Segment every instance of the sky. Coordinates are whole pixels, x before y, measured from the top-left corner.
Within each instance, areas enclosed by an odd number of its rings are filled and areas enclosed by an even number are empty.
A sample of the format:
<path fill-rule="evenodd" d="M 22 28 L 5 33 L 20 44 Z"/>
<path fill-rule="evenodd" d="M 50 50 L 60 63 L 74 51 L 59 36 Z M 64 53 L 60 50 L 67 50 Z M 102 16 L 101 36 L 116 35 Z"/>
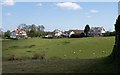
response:
<path fill-rule="evenodd" d="M 18 25 L 23 24 L 29 24 L 44 25 L 45 27 L 45 31 L 52 31 L 55 29 L 59 29 L 64 31 L 67 30 L 74 29 L 78 29 L 83 30 L 86 24 L 87 24 L 91 27 L 103 27 L 107 30 L 105 31 L 112 31 L 114 30 L 114 26 L 118 13 L 118 2 L 15 2 L 12 0 L 6 0 L 6 2 L 1 3 L 2 7 L 2 30 L 4 31 L 17 29 Z"/>

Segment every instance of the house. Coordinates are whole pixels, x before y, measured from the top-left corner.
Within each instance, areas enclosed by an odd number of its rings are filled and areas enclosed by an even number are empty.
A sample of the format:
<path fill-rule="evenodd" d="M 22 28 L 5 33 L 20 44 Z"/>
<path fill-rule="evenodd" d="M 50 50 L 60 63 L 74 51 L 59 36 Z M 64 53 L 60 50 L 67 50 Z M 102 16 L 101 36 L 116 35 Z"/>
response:
<path fill-rule="evenodd" d="M 63 37 L 69 37 L 69 33 L 71 32 L 68 31 L 64 31 L 63 33 Z"/>
<path fill-rule="evenodd" d="M 28 37 L 26 32 L 23 30 L 22 30 L 16 29 L 18 30 L 13 30 L 11 33 L 10 38 L 14 39 L 27 38 Z"/>
<path fill-rule="evenodd" d="M 54 33 L 54 37 L 62 37 L 63 33 L 61 30 L 57 29 L 56 29 L 52 32 Z"/>
<path fill-rule="evenodd" d="M 106 32 L 104 28 L 102 27 L 91 27 L 89 34 L 90 32 L 90 36 L 101 36 Z"/>
<path fill-rule="evenodd" d="M 84 30 L 68 30 L 70 31 L 69 36 L 70 38 L 72 34 L 79 34 L 84 32 Z"/>
<path fill-rule="evenodd" d="M 74 30 L 73 32 L 72 30 L 69 34 L 69 37 L 71 37 L 71 35 L 75 34 Z"/>
<path fill-rule="evenodd" d="M 79 34 L 84 32 L 84 30 L 79 30 L 75 29 L 77 30 L 69 30 L 70 32 L 74 32 L 75 34 Z"/>
<path fill-rule="evenodd" d="M 53 38 L 54 34 L 53 32 L 47 32 L 47 35 L 42 37 L 43 38 Z"/>
<path fill-rule="evenodd" d="M 72 34 L 79 34 L 84 32 L 84 30 L 68 30 L 70 31 L 65 31 L 64 34 L 66 36 L 71 37 Z"/>

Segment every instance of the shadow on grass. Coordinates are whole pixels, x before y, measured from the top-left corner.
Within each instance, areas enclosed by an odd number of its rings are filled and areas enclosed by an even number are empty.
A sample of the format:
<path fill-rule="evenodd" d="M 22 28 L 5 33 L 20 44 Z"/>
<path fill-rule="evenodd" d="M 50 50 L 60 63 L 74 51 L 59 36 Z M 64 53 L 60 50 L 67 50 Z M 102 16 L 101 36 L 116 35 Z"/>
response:
<path fill-rule="evenodd" d="M 95 74 L 116 74 L 120 73 L 120 71 L 119 64 L 115 63 L 113 63 L 110 59 L 106 58 L 101 58 L 97 59 L 53 59 L 37 60 L 33 60 L 17 61 L 3 61 L 3 75 L 11 75 L 9 74 L 16 75 L 32 75 L 49 74 L 53 74 L 51 75 L 58 73 L 56 74 L 63 73 L 68 73 L 73 74 L 71 73 L 86 74 L 90 74 L 88 73 Z"/>

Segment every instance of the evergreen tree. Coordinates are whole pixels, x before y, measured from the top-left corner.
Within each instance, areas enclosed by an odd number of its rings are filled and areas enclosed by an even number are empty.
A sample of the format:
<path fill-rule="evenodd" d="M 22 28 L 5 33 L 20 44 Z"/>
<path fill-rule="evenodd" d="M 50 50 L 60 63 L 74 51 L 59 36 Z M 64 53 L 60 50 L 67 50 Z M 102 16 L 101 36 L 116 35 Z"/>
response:
<path fill-rule="evenodd" d="M 87 37 L 90 30 L 90 28 L 88 24 L 85 26 L 84 32 L 86 35 Z"/>

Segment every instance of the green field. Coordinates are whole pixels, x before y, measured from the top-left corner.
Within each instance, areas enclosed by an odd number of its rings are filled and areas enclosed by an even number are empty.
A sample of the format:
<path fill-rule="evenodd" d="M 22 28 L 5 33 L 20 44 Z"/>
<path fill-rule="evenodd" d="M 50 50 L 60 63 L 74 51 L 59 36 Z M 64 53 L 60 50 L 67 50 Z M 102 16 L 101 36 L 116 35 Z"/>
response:
<path fill-rule="evenodd" d="M 55 57 L 67 59 L 67 58 L 71 59 L 75 58 L 86 59 L 92 59 L 96 58 L 105 57 L 109 55 L 112 51 L 112 50 L 114 43 L 114 37 L 92 37 L 88 38 L 69 38 L 53 39 L 49 39 L 33 38 L 29 39 L 13 40 L 4 40 L 3 43 L 3 59 L 7 59 L 10 55 L 14 55 L 19 58 L 26 59 L 31 58 L 35 53 L 40 54 L 44 53 L 47 60 L 47 58 L 50 58 Z"/>
<path fill-rule="evenodd" d="M 2 44 L 3 46 L 3 73 L 115 73 L 120 72 L 117 70 L 119 70 L 117 66 L 115 66 L 115 64 L 110 63 L 110 60 L 105 58 L 108 56 L 109 56 L 112 51 L 114 43 L 114 37 L 90 37 L 88 38 L 61 38 L 51 39 L 33 38 L 28 39 L 12 40 L 3 40 Z M 34 54 L 40 54 L 38 55 L 45 54 L 45 59 L 43 60 L 40 59 L 34 60 L 32 58 Z M 8 60 L 11 55 L 15 55 L 16 58 L 19 58 L 23 60 L 8 61 Z"/>

